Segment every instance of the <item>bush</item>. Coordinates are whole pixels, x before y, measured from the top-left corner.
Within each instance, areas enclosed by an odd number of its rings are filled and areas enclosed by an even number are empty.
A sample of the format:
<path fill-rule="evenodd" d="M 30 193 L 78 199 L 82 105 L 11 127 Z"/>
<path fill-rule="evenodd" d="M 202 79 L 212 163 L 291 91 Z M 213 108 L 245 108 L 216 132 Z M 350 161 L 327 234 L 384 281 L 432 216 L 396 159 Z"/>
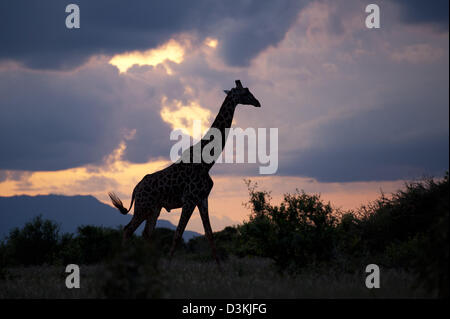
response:
<path fill-rule="evenodd" d="M 360 221 L 362 232 L 362 239 L 372 256 L 382 256 L 390 266 L 402 267 L 411 269 L 418 274 L 418 284 L 427 286 L 430 291 L 435 289 L 440 296 L 448 296 L 448 262 L 449 244 L 448 240 L 449 194 L 449 177 L 448 172 L 442 180 L 428 179 L 418 182 L 405 184 L 405 189 L 397 192 L 389 199 L 384 196 L 368 207 L 363 207 L 361 212 L 363 216 Z"/>
<path fill-rule="evenodd" d="M 82 226 L 77 229 L 77 235 L 74 240 L 75 242 L 69 247 L 73 249 L 73 253 L 75 253 L 75 257 L 78 257 L 78 263 L 91 264 L 100 262 L 112 258 L 114 254 L 118 251 L 122 243 L 122 231 L 109 228 L 93 226 Z M 81 253 L 77 253 L 78 249 Z"/>
<path fill-rule="evenodd" d="M 158 298 L 162 297 L 164 288 L 159 267 L 160 253 L 155 248 L 151 248 L 147 242 L 139 241 L 131 241 L 116 254 L 112 260 L 107 263 L 104 271 L 98 280 L 102 296 L 109 298 L 122 299 L 137 298 Z"/>
<path fill-rule="evenodd" d="M 449 194 L 449 173 L 441 180 L 430 179 L 406 184 L 404 189 L 397 192 L 388 198 L 383 194 L 374 202 L 355 211 L 341 213 L 332 209 L 331 205 L 323 202 L 318 195 L 309 195 L 302 191 L 285 195 L 283 202 L 278 206 L 272 206 L 269 192 L 257 190 L 257 185 L 247 182 L 249 193 L 248 207 L 252 210 L 249 221 L 228 230 L 228 236 L 223 236 L 224 231 L 215 234 L 217 245 L 226 249 L 227 253 L 239 256 L 253 255 L 272 258 L 280 269 L 297 269 L 307 266 L 326 265 L 336 267 L 348 272 L 360 271 L 362 265 L 374 262 L 385 267 L 406 269 L 418 275 L 417 286 L 424 286 L 440 296 L 448 296 L 448 262 L 449 244 L 448 240 Z M 206 243 L 205 238 L 196 238 L 197 248 L 201 242 Z M 195 246 L 193 241 L 189 246 Z"/>
<path fill-rule="evenodd" d="M 151 237 L 150 242 L 151 247 L 157 250 L 165 255 L 169 254 L 175 232 L 176 231 L 166 228 L 155 228 L 152 233 Z M 185 241 L 181 238 L 180 244 L 177 248 L 177 251 L 184 251 L 186 247 Z"/>
<path fill-rule="evenodd" d="M 5 279 L 7 276 L 7 272 L 6 268 L 8 264 L 7 258 L 8 260 L 6 244 L 2 241 L 0 243 L 0 280 Z"/>
<path fill-rule="evenodd" d="M 93 264 L 111 260 L 117 253 L 121 251 L 123 234 L 122 229 L 116 229 L 93 226 L 80 226 L 75 234 L 60 234 L 58 225 L 50 220 L 44 220 L 40 215 L 20 228 L 14 228 L 4 242 L 0 242 L 0 275 L 5 267 L 16 265 L 32 265 L 51 264 L 66 265 L 71 263 L 80 264 Z M 151 240 L 151 246 L 166 254 L 170 251 L 174 231 L 166 228 L 155 228 Z M 135 244 L 144 242 L 148 243 L 143 237 L 134 235 L 129 240 Z M 184 251 L 186 246 L 183 240 L 180 248 Z"/>
<path fill-rule="evenodd" d="M 26 223 L 22 229 L 16 228 L 12 230 L 7 238 L 6 247 L 7 263 L 10 264 L 33 265 L 46 263 L 50 264 L 54 262 L 57 258 L 60 250 L 61 238 L 59 234 L 59 226 L 55 223 L 51 221 L 42 219 L 42 216 L 37 216 L 30 222 Z"/>
<path fill-rule="evenodd" d="M 213 237 L 216 248 L 217 257 L 221 260 L 226 260 L 230 254 L 239 255 L 239 236 L 237 228 L 228 226 L 220 232 L 215 232 Z M 195 260 L 206 261 L 211 261 L 212 256 L 212 252 L 210 244 L 205 236 L 198 236 L 193 238 L 188 242 L 186 246 L 186 250 Z"/>
<path fill-rule="evenodd" d="M 301 267 L 311 263 L 319 263 L 329 261 L 333 255 L 333 240 L 336 219 L 333 215 L 333 210 L 330 204 L 326 204 L 321 200 L 319 195 L 308 195 L 303 191 L 285 195 L 283 201 L 279 207 L 270 205 L 270 193 L 263 191 L 256 191 L 257 185 L 253 185 L 247 182 L 250 197 L 249 204 L 252 211 L 249 221 L 238 228 L 241 235 L 241 242 L 246 249 L 246 253 L 273 258 L 280 269 Z"/>

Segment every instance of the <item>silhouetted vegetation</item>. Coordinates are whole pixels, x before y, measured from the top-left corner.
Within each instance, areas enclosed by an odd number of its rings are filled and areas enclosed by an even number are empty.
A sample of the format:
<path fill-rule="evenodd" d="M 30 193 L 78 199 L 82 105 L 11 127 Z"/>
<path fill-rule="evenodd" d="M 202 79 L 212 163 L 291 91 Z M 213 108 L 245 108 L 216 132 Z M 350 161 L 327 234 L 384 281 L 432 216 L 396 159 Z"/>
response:
<path fill-rule="evenodd" d="M 258 189 L 256 184 L 248 182 L 250 219 L 239 226 L 228 227 L 214 235 L 219 257 L 228 264 L 230 275 L 238 277 L 255 276 L 246 267 L 250 259 L 272 261 L 278 274 L 292 276 L 293 280 L 312 272 L 332 275 L 341 278 L 360 276 L 367 264 L 376 263 L 383 269 L 399 276 L 405 272 L 415 277 L 415 289 L 427 289 L 429 296 L 448 296 L 448 252 L 449 178 L 448 174 L 442 179 L 430 179 L 406 184 L 404 189 L 388 197 L 382 194 L 379 199 L 354 211 L 341 212 L 315 194 L 311 195 L 298 190 L 293 194 L 286 194 L 279 205 L 272 205 L 269 192 Z M 175 293 L 165 281 L 164 264 L 172 241 L 173 230 L 161 228 L 154 229 L 151 246 L 140 236 L 133 236 L 126 246 L 122 246 L 122 230 L 90 226 L 79 227 L 75 234 L 60 234 L 58 225 L 39 216 L 21 228 L 13 229 L 0 246 L 0 281 L 8 277 L 8 269 L 20 266 L 37 265 L 65 265 L 71 263 L 87 265 L 102 265 L 101 274 L 95 276 L 95 296 L 118 298 L 161 297 Z M 195 268 L 195 263 L 203 264 L 212 262 L 209 242 L 201 235 L 182 244 L 177 253 L 177 261 L 181 260 Z M 171 284 L 183 285 L 186 278 Z"/>
<path fill-rule="evenodd" d="M 23 228 L 14 228 L 0 246 L 0 266 L 37 265 L 47 264 L 66 265 L 70 263 L 81 264 L 94 264 L 112 260 L 122 253 L 122 229 L 114 229 L 105 227 L 85 226 L 78 227 L 76 234 L 60 234 L 58 225 L 50 220 L 43 220 L 41 216 L 37 216 L 31 221 L 25 224 Z M 155 228 L 152 238 L 152 247 L 158 247 L 158 251 L 168 253 L 174 232 L 175 231 L 165 228 Z M 149 243 L 140 236 L 133 235 L 127 248 L 140 249 L 135 247 L 145 245 L 149 248 Z M 184 240 L 178 249 L 182 250 L 185 246 Z"/>
<path fill-rule="evenodd" d="M 98 284 L 101 296 L 108 298 L 157 298 L 162 297 L 163 278 L 161 274 L 159 264 L 161 254 L 153 245 L 150 249 L 148 244 L 141 241 L 136 241 L 126 245 L 113 259 L 106 263 L 105 268 L 98 280 Z"/>
<path fill-rule="evenodd" d="M 419 182 L 407 183 L 404 190 L 400 190 L 389 198 L 382 194 L 378 200 L 355 211 L 341 212 L 333 209 L 330 203 L 323 202 L 319 195 L 309 195 L 302 191 L 286 195 L 279 206 L 271 205 L 270 193 L 258 190 L 257 185 L 248 182 L 249 196 L 248 206 L 252 210 L 249 221 L 235 227 L 228 227 L 215 235 L 217 245 L 223 256 L 233 255 L 267 257 L 273 259 L 280 271 L 301 272 L 303 268 L 318 267 L 349 272 L 359 271 L 368 264 L 375 263 L 384 268 L 404 269 L 417 275 L 416 286 L 425 286 L 428 290 L 441 296 L 448 296 L 448 260 L 449 244 L 448 240 L 449 192 L 449 178 L 448 173 L 442 180 L 428 179 Z M 199 255 L 204 254 L 208 248 L 205 238 L 199 237 L 191 240 L 188 244 L 190 251 Z"/>
<path fill-rule="evenodd" d="M 58 254 L 62 247 L 62 241 L 68 238 L 59 234 L 59 226 L 51 221 L 47 220 L 43 220 L 41 216 L 37 216 L 30 222 L 26 223 L 22 229 L 16 228 L 11 231 L 6 242 L 2 246 L 3 263 L 15 265 L 33 265 L 47 263 L 51 264 L 55 262 Z"/>

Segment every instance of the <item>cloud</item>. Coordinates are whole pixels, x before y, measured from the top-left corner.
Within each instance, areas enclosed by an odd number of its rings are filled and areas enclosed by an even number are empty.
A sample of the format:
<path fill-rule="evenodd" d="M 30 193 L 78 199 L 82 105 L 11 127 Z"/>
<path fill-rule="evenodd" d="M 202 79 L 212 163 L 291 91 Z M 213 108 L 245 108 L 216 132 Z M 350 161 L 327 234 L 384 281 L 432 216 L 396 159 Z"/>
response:
<path fill-rule="evenodd" d="M 425 28 L 401 28 L 370 33 L 365 30 L 360 20 L 360 27 L 354 26 L 361 14 L 354 5 L 348 6 L 351 10 L 342 17 L 339 35 L 329 27 L 337 3 L 315 3 L 303 10 L 298 20 L 277 47 L 265 51 L 255 58 L 250 69 L 252 87 L 264 107 L 257 111 L 238 108 L 235 117 L 239 127 L 279 127 L 279 166 L 278 174 L 286 176 L 309 176 L 322 181 L 335 182 L 406 179 L 419 177 L 425 174 L 440 176 L 448 169 L 449 124 L 448 119 L 448 40 L 445 35 L 430 36 Z M 218 165 L 213 172 L 224 174 L 253 175 L 257 173 L 256 165 L 236 165 Z M 396 60 L 391 56 L 398 53 Z"/>
<path fill-rule="evenodd" d="M 404 22 L 410 24 L 429 24 L 435 26 L 439 30 L 444 31 L 448 31 L 449 21 L 449 0 L 436 0 L 432 1 L 412 0 L 407 1 L 399 0 L 394 0 L 401 8 L 402 12 L 401 17 Z"/>
<path fill-rule="evenodd" d="M 35 72 L 13 67 L 0 72 L 0 95 L 2 96 L 0 124 L 0 148 L 4 150 L 0 159 L 0 168 L 11 170 L 58 170 L 101 162 L 104 157 L 115 149 L 128 130 L 136 129 L 135 139 L 130 143 L 129 156 L 141 161 L 147 161 L 151 156 L 158 157 L 169 145 L 168 135 L 171 128 L 162 121 L 159 115 L 159 105 L 160 95 L 152 90 L 152 86 L 123 79 L 113 67 L 103 62 L 94 62 L 72 73 Z M 148 136 L 154 136 L 154 142 L 148 140 Z M 143 153 L 143 142 L 146 147 Z"/>
<path fill-rule="evenodd" d="M 152 159 L 168 158 L 171 145 L 170 132 L 176 125 L 190 128 L 192 124 L 188 120 L 197 119 L 203 120 L 205 126 L 211 117 L 210 106 L 220 108 L 220 100 L 223 96 L 222 87 L 217 85 L 223 73 L 209 70 L 204 64 L 205 56 L 215 54 L 215 47 L 201 39 L 192 39 L 201 45 L 187 51 L 179 64 L 165 60 L 161 63 L 145 62 L 142 66 L 134 65 L 124 73 L 119 73 L 117 68 L 109 64 L 110 58 L 101 56 L 92 58 L 84 65 L 72 71 L 40 71 L 25 69 L 14 64 L 3 66 L 0 70 L 1 115 L 0 120 L 0 148 L 8 150 L 0 159 L 0 168 L 10 170 L 59 170 L 91 164 L 99 164 L 114 150 L 128 133 L 134 131 L 133 137 L 128 139 L 124 158 L 135 163 L 145 163 Z M 208 82 L 207 87 L 194 83 L 198 80 Z M 234 75 L 223 88 L 229 88 L 233 83 Z M 210 76 L 202 76 L 202 70 L 210 72 Z M 209 96 L 200 103 L 199 98 Z M 176 74 L 167 71 L 172 68 Z"/>
<path fill-rule="evenodd" d="M 31 176 L 32 174 L 31 172 L 23 171 L 16 171 L 0 170 L 0 183 L 6 181 L 21 181 Z"/>
<path fill-rule="evenodd" d="M 439 48 L 434 48 L 428 44 L 413 44 L 415 45 L 410 45 L 400 49 L 392 52 L 391 58 L 396 61 L 401 62 L 405 61 L 411 63 L 432 62 L 440 58 L 444 55 L 444 50 Z"/>
<path fill-rule="evenodd" d="M 153 161 L 145 163 L 132 163 L 124 158 L 126 147 L 125 138 L 112 153 L 105 157 L 101 163 L 85 165 L 81 167 L 75 167 L 62 170 L 25 172 L 17 171 L 0 171 L 0 191 L 3 195 L 10 196 L 19 193 L 24 193 L 32 195 L 57 193 L 58 194 L 91 194 L 96 196 L 103 201 L 109 202 L 107 191 L 116 190 L 119 194 L 129 196 L 131 192 L 130 188 L 136 184 L 142 177 L 149 172 L 155 171 L 165 167 L 170 163 L 167 161 Z"/>
<path fill-rule="evenodd" d="M 193 137 L 197 138 L 197 139 L 202 137 L 194 136 L 194 121 L 198 121 L 199 131 L 200 134 L 204 134 L 209 127 L 205 125 L 211 117 L 211 110 L 203 108 L 197 103 L 192 101 L 189 105 L 183 105 L 180 101 L 174 100 L 175 108 L 171 109 L 169 106 L 165 105 L 167 102 L 167 98 L 164 97 L 162 102 L 163 106 L 161 110 L 161 117 L 165 122 L 169 123 L 174 130 L 180 129 L 184 134 L 188 134 Z"/>
<path fill-rule="evenodd" d="M 280 164 L 279 175 L 292 176 L 313 176 L 320 182 L 380 181 L 419 178 L 425 175 L 440 176 L 448 169 L 448 146 L 449 142 L 448 137 L 444 132 L 436 136 L 421 136 L 407 141 L 397 142 L 391 135 L 392 131 L 380 132 L 371 139 L 367 126 L 368 122 L 381 124 L 379 116 L 375 113 L 370 113 L 331 123 L 315 136 L 316 140 L 326 141 L 322 147 L 313 147 L 286 154 Z"/>
<path fill-rule="evenodd" d="M 132 4 L 119 0 L 77 0 L 80 10 L 80 29 L 69 29 L 65 28 L 65 7 L 67 3 L 55 0 L 49 0 L 41 3 L 17 0 L 15 1 L 1 1 L 0 6 L 0 26 L 3 31 L 0 34 L 0 59 L 17 61 L 32 69 L 54 69 L 65 70 L 72 69 L 84 63 L 93 55 L 104 54 L 110 56 L 136 50 L 142 51 L 157 47 L 176 35 L 185 32 L 195 33 L 203 37 L 212 36 L 221 38 L 221 49 L 227 62 L 232 65 L 245 65 L 262 50 L 280 41 L 301 8 L 302 1 L 291 0 L 275 1 L 266 0 L 234 1 L 210 1 L 206 0 L 184 1 L 169 0 L 165 1 L 157 1 L 135 0 Z"/>
<path fill-rule="evenodd" d="M 117 67 L 121 73 L 125 72 L 134 65 L 146 65 L 155 66 L 162 63 L 166 61 L 172 61 L 176 63 L 181 63 L 183 59 L 184 54 L 184 50 L 183 46 L 176 41 L 172 39 L 166 43 L 157 48 L 148 50 L 143 52 L 138 51 L 123 53 L 125 54 L 119 54 L 112 57 L 109 63 Z"/>
<path fill-rule="evenodd" d="M 215 17 L 203 31 L 192 31 L 193 25 L 182 21 L 174 21 L 174 38 L 164 34 L 152 48 L 162 48 L 173 39 L 184 48 L 182 62 L 172 61 L 138 63 L 120 74 L 117 68 L 109 64 L 112 55 L 137 50 L 143 54 L 150 47 L 127 43 L 106 51 L 93 44 L 80 47 L 82 54 L 102 53 L 91 58 L 82 66 L 69 71 L 28 70 L 13 64 L 0 67 L 0 96 L 1 102 L 0 133 L 0 148 L 7 151 L 0 158 L 0 168 L 4 170 L 58 170 L 102 164 L 105 158 L 115 150 L 129 132 L 136 132 L 126 142 L 123 159 L 133 164 L 167 159 L 173 142 L 169 138 L 173 125 L 191 126 L 185 121 L 200 117 L 211 120 L 218 111 L 224 96 L 221 90 L 232 88 L 235 79 L 240 79 L 263 104 L 260 109 L 238 105 L 233 125 L 244 128 L 279 128 L 279 174 L 312 177 L 322 181 L 391 180 L 426 173 L 441 174 L 448 161 L 448 70 L 448 38 L 440 34 L 430 35 L 427 27 L 383 28 L 374 32 L 364 29 L 361 1 L 347 2 L 344 6 L 327 0 L 307 4 L 290 26 L 274 26 L 279 42 L 267 41 L 268 45 L 249 60 L 243 59 L 254 54 L 242 48 L 260 40 L 249 37 L 245 44 L 243 35 L 256 30 L 245 27 L 263 20 L 271 9 L 276 13 L 281 8 L 272 3 L 240 2 L 232 16 L 226 4 L 214 4 L 210 14 Z M 258 164 L 235 165 L 220 165 L 214 167 L 213 174 L 257 175 Z M 135 21 L 125 21 L 117 25 L 117 39 L 121 40 L 123 23 L 139 38 L 147 24 L 137 14 Z M 180 8 L 174 8 L 173 15 L 193 14 L 188 22 L 201 11 L 178 12 Z M 99 13 L 96 26 L 111 22 Z M 400 12 L 394 10 L 388 18 L 398 22 Z M 231 41 L 236 41 L 236 52 L 226 51 Z M 82 3 L 81 12 L 87 17 L 87 27 L 92 22 Z M 224 6 L 223 17 L 217 17 L 216 6 Z M 245 22 L 240 20 L 254 11 L 255 18 Z M 180 29 L 189 40 L 189 48 L 181 39 Z M 425 52 L 432 53 L 441 52 L 431 59 Z M 155 26 L 162 22 L 156 18 Z M 212 46 L 211 39 L 218 39 Z"/>
<path fill-rule="evenodd" d="M 237 66 L 247 66 L 253 57 L 266 48 L 271 45 L 275 45 L 282 40 L 287 30 L 296 19 L 298 14 L 308 1 L 286 1 L 282 2 L 274 1 L 239 1 L 237 7 L 230 6 L 228 10 L 230 13 L 231 21 L 226 21 L 226 26 L 219 24 L 219 39 L 223 40 L 221 51 L 223 57 L 230 65 Z"/>

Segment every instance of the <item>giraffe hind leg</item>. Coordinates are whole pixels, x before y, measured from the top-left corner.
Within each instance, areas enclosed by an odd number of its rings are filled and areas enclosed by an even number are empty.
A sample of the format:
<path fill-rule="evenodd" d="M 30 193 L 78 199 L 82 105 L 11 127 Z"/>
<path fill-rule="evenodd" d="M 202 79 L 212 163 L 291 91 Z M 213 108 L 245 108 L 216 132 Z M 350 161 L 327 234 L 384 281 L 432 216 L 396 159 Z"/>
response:
<path fill-rule="evenodd" d="M 128 240 L 140 225 L 144 220 L 144 218 L 138 214 L 135 213 L 132 218 L 130 222 L 124 227 L 123 240 L 124 243 L 128 241 Z"/>

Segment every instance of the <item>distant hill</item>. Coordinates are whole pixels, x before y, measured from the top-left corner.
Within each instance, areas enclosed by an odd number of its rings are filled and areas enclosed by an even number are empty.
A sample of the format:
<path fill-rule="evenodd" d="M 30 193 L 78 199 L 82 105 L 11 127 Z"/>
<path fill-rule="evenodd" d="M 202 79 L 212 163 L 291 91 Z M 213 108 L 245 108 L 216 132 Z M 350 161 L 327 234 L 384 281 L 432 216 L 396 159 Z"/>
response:
<path fill-rule="evenodd" d="M 0 239 L 3 239 L 13 227 L 21 227 L 37 215 L 41 214 L 43 218 L 51 220 L 59 224 L 62 232 L 74 233 L 79 225 L 89 225 L 109 227 L 115 228 L 121 225 L 124 226 L 131 220 L 131 216 L 122 216 L 116 209 L 101 202 L 92 196 L 84 196 L 44 195 L 32 196 L 20 195 L 22 196 L 4 197 L 0 197 Z M 158 219 L 157 227 L 173 229 L 177 228 L 170 221 Z M 191 231 L 185 231 L 183 237 L 185 241 L 201 234 Z M 138 235 L 142 232 L 145 222 L 137 230 Z"/>

